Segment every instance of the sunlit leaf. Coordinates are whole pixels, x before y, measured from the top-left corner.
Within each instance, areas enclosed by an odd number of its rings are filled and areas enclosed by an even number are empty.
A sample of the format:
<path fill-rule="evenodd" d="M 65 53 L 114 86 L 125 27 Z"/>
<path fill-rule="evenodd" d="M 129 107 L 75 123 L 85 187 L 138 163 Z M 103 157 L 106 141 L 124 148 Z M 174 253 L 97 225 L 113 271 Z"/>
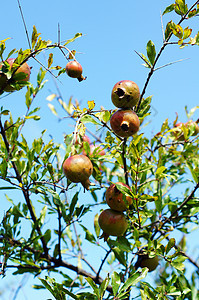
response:
<path fill-rule="evenodd" d="M 147 44 L 146 51 L 147 49 L 147 55 L 151 64 L 153 65 L 155 60 L 156 54 L 155 46 L 153 42 L 150 40 Z"/>

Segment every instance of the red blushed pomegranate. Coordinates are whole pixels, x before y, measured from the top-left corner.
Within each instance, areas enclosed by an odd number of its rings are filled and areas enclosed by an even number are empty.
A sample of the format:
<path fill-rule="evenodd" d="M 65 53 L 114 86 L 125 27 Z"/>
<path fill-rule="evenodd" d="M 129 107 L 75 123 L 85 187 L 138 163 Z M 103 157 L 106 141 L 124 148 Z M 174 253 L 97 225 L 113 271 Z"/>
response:
<path fill-rule="evenodd" d="M 131 108 L 137 104 L 140 98 L 140 93 L 138 85 L 134 82 L 129 80 L 123 80 L 118 82 L 114 85 L 114 86 L 112 90 L 111 97 L 113 103 L 116 107 L 121 108 Z"/>
<path fill-rule="evenodd" d="M 90 145 L 90 138 L 86 135 L 82 136 L 77 136 L 79 137 L 76 136 L 75 144 L 77 145 L 81 145 L 79 146 L 83 147 L 83 142 L 88 142 Z"/>
<path fill-rule="evenodd" d="M 124 195 L 117 187 L 116 184 L 113 184 L 109 186 L 109 187 L 106 191 L 106 195 L 105 195 L 108 206 L 112 209 L 118 211 L 125 211 L 132 203 L 132 198 L 129 196 Z M 130 190 L 129 186 L 121 182 L 117 182 L 118 185 L 124 186 L 128 188 Z"/>
<path fill-rule="evenodd" d="M 176 124 L 175 123 L 174 131 L 172 133 L 173 136 L 175 137 L 177 141 L 185 141 L 185 138 L 182 126 L 184 125 L 188 130 L 193 129 L 193 133 L 190 135 L 194 136 L 198 134 L 199 132 L 199 127 L 197 123 L 192 120 L 189 121 L 185 123 L 180 122 Z"/>
<path fill-rule="evenodd" d="M 63 171 L 66 177 L 72 182 L 76 183 L 80 182 L 83 186 L 85 188 L 88 190 L 90 186 L 90 182 L 89 178 L 91 175 L 93 171 L 93 167 L 92 163 L 88 157 L 84 155 L 74 155 L 69 157 L 64 161 L 63 166 Z"/>
<path fill-rule="evenodd" d="M 100 227 L 103 231 L 103 235 L 100 237 L 104 237 L 104 238 L 106 241 L 109 235 L 116 236 L 122 236 L 125 232 L 128 226 L 128 222 L 125 216 L 122 212 L 115 211 L 111 209 L 107 209 L 103 211 L 102 211 L 100 215 L 99 214 L 98 222 Z"/>
<path fill-rule="evenodd" d="M 2 87 L 4 91 L 8 92 L 12 92 L 12 91 L 16 90 L 12 85 L 12 83 L 17 83 L 23 81 L 29 81 L 30 77 L 31 70 L 27 63 L 26 62 L 20 66 L 16 71 L 11 79 L 9 81 L 6 77 L 6 81 L 5 78 L 5 74 L 1 73 L 0 76 L 0 87 Z M 9 69 L 10 71 L 15 60 L 15 58 L 9 58 L 5 61 L 10 65 L 10 69 Z M 24 73 L 24 77 L 26 74 L 26 77 L 19 80 L 15 79 L 17 74 L 19 74 L 20 73 Z M 4 66 L 4 65 L 2 62 L 0 65 L 0 70 L 1 72 Z M 3 79 L 3 83 L 2 81 Z"/>
<path fill-rule="evenodd" d="M 106 154 L 105 150 L 100 146 L 95 145 L 91 144 L 90 147 L 90 151 L 89 155 L 92 155 L 95 150 L 96 152 L 96 154 L 102 156 Z M 86 155 L 85 149 L 84 151 L 83 149 L 83 154 Z"/>
<path fill-rule="evenodd" d="M 69 77 L 80 79 L 82 75 L 83 70 L 81 64 L 78 62 L 74 60 L 75 61 L 71 61 L 67 63 L 66 68 L 66 72 Z"/>
<path fill-rule="evenodd" d="M 112 129 L 116 134 L 117 135 L 121 137 L 128 137 L 134 135 L 139 129 L 140 123 L 139 119 L 137 115 L 134 111 L 129 109 L 130 110 L 119 110 L 117 111 L 111 116 L 110 123 Z"/>

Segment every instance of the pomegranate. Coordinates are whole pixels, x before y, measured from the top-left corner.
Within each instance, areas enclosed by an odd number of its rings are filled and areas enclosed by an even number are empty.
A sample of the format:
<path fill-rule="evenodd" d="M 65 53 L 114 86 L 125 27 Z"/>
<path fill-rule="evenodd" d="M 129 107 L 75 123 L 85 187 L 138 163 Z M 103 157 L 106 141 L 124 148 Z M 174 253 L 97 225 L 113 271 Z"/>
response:
<path fill-rule="evenodd" d="M 113 103 L 116 107 L 121 108 L 131 108 L 137 104 L 140 98 L 140 93 L 138 85 L 134 82 L 129 80 L 123 80 L 118 82 L 114 85 L 114 86 L 112 90 L 111 97 Z"/>
<path fill-rule="evenodd" d="M 27 63 L 25 62 L 20 66 L 11 78 L 12 79 L 7 79 L 7 77 L 5 81 L 5 74 L 2 72 L 4 67 L 6 68 L 6 67 L 2 62 L 0 65 L 0 88 L 3 88 L 4 91 L 9 92 L 16 90 L 17 89 L 12 86 L 12 83 L 19 83 L 19 89 L 23 87 L 20 87 L 20 82 L 23 81 L 29 81 L 30 77 L 31 70 Z M 12 68 L 13 64 L 15 60 L 15 58 L 9 58 L 5 61 L 10 65 L 9 72 Z M 18 75 L 19 73 L 23 73 L 27 76 L 26 77 L 19 80 L 16 77 L 17 73 Z"/>
<path fill-rule="evenodd" d="M 154 271 L 157 267 L 159 263 L 159 261 L 158 256 L 155 256 L 150 258 L 147 253 L 143 255 L 139 255 L 138 260 L 138 267 L 142 267 L 141 268 L 147 267 L 149 269 L 149 273 L 150 272 Z"/>
<path fill-rule="evenodd" d="M 90 151 L 89 156 L 90 154 L 91 156 L 96 149 L 96 154 L 102 156 L 106 154 L 105 150 L 100 146 L 95 145 L 91 144 L 93 145 L 90 145 Z M 83 154 L 86 155 L 85 149 L 84 151 L 83 149 Z"/>
<path fill-rule="evenodd" d="M 90 186 L 90 182 L 89 178 L 91 175 L 93 171 L 93 167 L 92 163 L 88 157 L 84 155 L 74 155 L 69 157 L 64 161 L 63 166 L 63 171 L 66 177 L 71 181 L 75 183 L 76 183 L 80 182 L 83 186 L 85 188 L 88 190 Z"/>
<path fill-rule="evenodd" d="M 111 209 L 107 209 L 103 211 L 102 211 L 100 215 L 99 214 L 98 222 L 100 227 L 103 231 L 103 235 L 100 237 L 104 237 L 104 238 L 106 241 L 109 235 L 116 236 L 122 236 L 125 232 L 128 226 L 128 222 L 125 216 L 122 212 L 115 211 Z"/>
<path fill-rule="evenodd" d="M 107 190 L 106 191 L 106 201 L 109 207 L 114 210 L 119 211 L 123 211 L 127 209 L 132 203 L 132 198 L 129 196 L 124 195 L 117 187 L 116 184 L 111 184 Z M 128 188 L 130 190 L 129 186 L 121 182 L 117 182 L 118 185 L 124 186 Z"/>
<path fill-rule="evenodd" d="M 80 136 L 76 136 L 75 144 L 77 145 L 81 145 L 79 146 L 83 147 L 83 143 L 86 142 L 88 142 L 90 145 L 90 138 L 86 135 L 82 136 L 78 135 Z"/>
<path fill-rule="evenodd" d="M 83 70 L 81 64 L 78 62 L 74 60 L 69 62 L 68 62 L 66 66 L 66 71 L 69 77 L 80 79 L 82 75 Z"/>
<path fill-rule="evenodd" d="M 127 137 L 131 136 L 136 133 L 139 129 L 140 123 L 139 119 L 137 115 L 134 111 L 129 109 L 130 110 L 119 110 L 117 111 L 111 116 L 110 123 L 112 129 L 118 136 L 123 137 Z"/>
<path fill-rule="evenodd" d="M 197 123 L 192 120 L 189 121 L 185 123 L 180 122 L 176 124 L 175 123 L 174 132 L 173 130 L 172 135 L 177 139 L 175 140 L 181 141 L 185 141 L 185 138 L 182 126 L 184 125 L 188 130 L 192 128 L 193 129 L 193 133 L 190 135 L 194 136 L 198 134 L 199 132 L 199 127 Z"/>

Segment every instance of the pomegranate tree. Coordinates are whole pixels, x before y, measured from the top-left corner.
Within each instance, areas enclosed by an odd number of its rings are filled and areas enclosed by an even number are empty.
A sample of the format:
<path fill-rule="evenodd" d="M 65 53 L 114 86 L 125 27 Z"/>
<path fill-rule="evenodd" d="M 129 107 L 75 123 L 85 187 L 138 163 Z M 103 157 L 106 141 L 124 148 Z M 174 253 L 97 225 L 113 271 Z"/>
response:
<path fill-rule="evenodd" d="M 140 98 L 140 93 L 138 85 L 134 82 L 129 80 L 124 80 L 117 82 L 114 86 L 112 90 L 111 97 L 113 103 L 116 107 L 121 108 L 131 108 L 135 106 L 138 102 Z"/>
<path fill-rule="evenodd" d="M 129 196 L 124 195 L 117 187 L 116 184 L 124 186 L 130 190 L 129 186 L 121 182 L 118 182 L 115 184 L 111 184 L 109 187 L 106 191 L 105 197 L 106 195 L 106 201 L 109 207 L 114 210 L 119 211 L 125 211 L 132 203 L 132 198 Z"/>
<path fill-rule="evenodd" d="M 100 227 L 103 231 L 103 235 L 101 236 L 102 238 L 103 236 L 106 241 L 109 235 L 116 236 L 122 236 L 125 232 L 128 226 L 128 222 L 125 216 L 122 212 L 115 211 L 111 209 L 105 209 L 107 210 L 103 210 L 99 216 L 98 221 Z"/>
<path fill-rule="evenodd" d="M 30 77 L 31 70 L 29 66 L 26 62 L 24 63 L 15 71 L 13 76 L 9 79 L 7 77 L 3 72 L 7 71 L 5 72 L 11 71 L 15 58 L 9 58 L 5 61 L 9 64 L 9 68 L 8 65 L 2 62 L 1 64 L 0 62 L 0 89 L 2 89 L 7 92 L 11 92 L 15 90 L 16 90 L 16 88 L 12 85 L 14 84 L 18 84 L 19 86 L 17 89 L 19 89 L 23 87 L 22 86 L 20 87 L 20 82 L 27 81 L 29 81 Z M 19 73 L 24 74 L 24 77 L 22 74 L 22 78 L 19 79 Z"/>
<path fill-rule="evenodd" d="M 85 188 L 88 190 L 90 186 L 90 182 L 89 178 L 91 175 L 93 171 L 93 167 L 92 163 L 88 157 L 84 155 L 74 155 L 69 157 L 64 161 L 63 166 L 63 171 L 65 175 L 71 182 L 78 183 L 80 182 L 83 186 Z"/>
<path fill-rule="evenodd" d="M 116 134 L 121 137 L 128 137 L 134 135 L 139 129 L 140 123 L 139 119 L 137 115 L 133 110 L 129 109 L 130 110 L 119 110 L 117 111 L 111 116 L 110 123 L 112 129 L 115 133 Z"/>

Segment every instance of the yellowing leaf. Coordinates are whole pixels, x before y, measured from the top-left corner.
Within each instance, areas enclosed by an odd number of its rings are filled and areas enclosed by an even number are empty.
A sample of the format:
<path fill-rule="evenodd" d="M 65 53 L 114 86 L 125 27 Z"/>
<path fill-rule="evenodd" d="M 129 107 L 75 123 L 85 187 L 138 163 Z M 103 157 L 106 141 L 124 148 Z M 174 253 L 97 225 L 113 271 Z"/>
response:
<path fill-rule="evenodd" d="M 166 169 L 166 167 L 164 166 L 162 166 L 158 168 L 156 172 L 156 176 L 160 176 Z"/>
<path fill-rule="evenodd" d="M 51 53 L 49 54 L 48 63 L 48 67 L 49 69 L 52 64 L 53 62 L 53 54 Z"/>
<path fill-rule="evenodd" d="M 93 101 L 89 101 L 87 102 L 89 110 L 92 110 L 95 106 L 95 104 L 94 99 Z"/>

